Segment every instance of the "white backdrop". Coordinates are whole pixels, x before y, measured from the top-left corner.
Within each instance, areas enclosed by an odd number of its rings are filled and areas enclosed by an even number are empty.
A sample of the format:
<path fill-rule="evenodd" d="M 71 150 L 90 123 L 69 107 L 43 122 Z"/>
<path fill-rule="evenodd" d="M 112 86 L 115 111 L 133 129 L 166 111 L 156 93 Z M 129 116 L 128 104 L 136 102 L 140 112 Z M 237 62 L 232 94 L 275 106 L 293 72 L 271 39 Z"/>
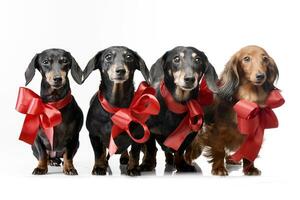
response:
<path fill-rule="evenodd" d="M 64 198 L 137 198 L 142 199 L 165 198 L 185 199 L 192 198 L 202 199 L 207 198 L 237 198 L 250 199 L 262 197 L 274 197 L 290 199 L 299 199 L 299 194 L 296 190 L 299 178 L 299 154 L 298 109 L 299 88 L 298 90 L 300 29 L 299 30 L 300 7 L 296 0 L 272 1 L 254 0 L 250 1 L 230 0 L 226 1 L 174 0 L 100 0 L 96 1 L 30 0 L 2 0 L 0 4 L 0 19 L 1 23 L 0 40 L 1 65 L 0 70 L 0 156 L 1 160 L 0 167 L 1 199 L 19 197 L 26 199 L 33 198 L 47 199 Z M 117 155 L 110 160 L 113 176 L 97 177 L 90 175 L 93 164 L 93 153 L 85 126 L 83 127 L 80 138 L 81 145 L 75 159 L 75 165 L 79 173 L 78 177 L 67 177 L 61 173 L 61 168 L 49 168 L 50 174 L 40 177 L 32 176 L 31 172 L 37 164 L 28 145 L 19 141 L 18 138 L 24 116 L 14 110 L 18 87 L 25 84 L 24 72 L 31 59 L 36 53 L 48 48 L 56 47 L 69 50 L 83 69 L 89 59 L 98 51 L 112 45 L 124 45 L 138 52 L 145 60 L 149 67 L 167 50 L 179 45 L 193 46 L 204 51 L 219 74 L 229 57 L 240 48 L 249 44 L 255 44 L 264 47 L 275 60 L 279 68 L 280 76 L 277 86 L 281 89 L 286 101 L 284 106 L 276 110 L 280 123 L 280 128 L 266 131 L 265 142 L 257 163 L 263 174 L 259 177 L 243 177 L 240 168 L 232 169 L 229 177 L 222 178 L 210 176 L 210 166 L 202 156 L 197 162 L 203 173 L 191 175 L 164 175 L 163 154 L 159 152 L 156 172 L 137 178 L 130 178 L 120 174 Z M 84 85 L 78 87 L 72 79 L 71 84 L 73 94 L 86 115 L 88 108 L 89 100 L 99 86 L 99 72 L 91 75 Z M 37 73 L 29 87 L 39 93 L 41 76 Z M 136 72 L 136 84 L 142 80 L 142 76 Z"/>

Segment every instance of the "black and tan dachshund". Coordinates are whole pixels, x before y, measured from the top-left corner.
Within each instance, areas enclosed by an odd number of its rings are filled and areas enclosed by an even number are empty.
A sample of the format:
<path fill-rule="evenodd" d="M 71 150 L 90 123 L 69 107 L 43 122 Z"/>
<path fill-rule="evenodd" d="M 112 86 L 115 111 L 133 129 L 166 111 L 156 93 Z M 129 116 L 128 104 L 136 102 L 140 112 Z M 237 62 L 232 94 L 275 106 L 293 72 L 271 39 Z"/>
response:
<path fill-rule="evenodd" d="M 37 175 L 46 174 L 48 171 L 48 163 L 55 165 L 60 165 L 60 159 L 62 156 L 64 161 L 63 166 L 63 172 L 68 175 L 77 175 L 77 171 L 73 165 L 73 158 L 79 146 L 79 133 L 83 124 L 83 114 L 73 96 L 69 104 L 59 110 L 62 117 L 62 122 L 58 125 L 54 127 L 53 147 L 52 149 L 50 143 L 41 127 L 38 131 L 38 134 L 32 146 L 33 154 L 39 161 L 37 166 L 32 173 Z M 59 101 L 63 99 L 68 95 L 70 95 L 70 84 L 67 76 L 70 69 L 71 75 L 78 84 L 81 84 L 82 80 L 82 71 L 75 60 L 69 52 L 61 49 L 49 49 L 35 55 L 28 67 L 25 73 L 26 85 L 32 80 L 35 74 L 35 70 L 37 70 L 41 73 L 42 77 L 40 94 L 43 102 L 46 103 L 51 103 Z"/>
<path fill-rule="evenodd" d="M 156 88 L 157 93 L 156 95 L 161 107 L 159 115 L 151 117 L 148 123 L 150 128 L 152 137 L 147 141 L 144 155 L 143 162 L 140 166 L 140 171 L 150 171 L 154 169 L 156 165 L 156 153 L 155 140 L 161 145 L 163 150 L 165 151 L 167 164 L 174 164 L 178 172 L 183 171 L 195 171 L 194 167 L 186 163 L 183 157 L 184 151 L 196 135 L 196 132 L 189 133 L 177 151 L 164 145 L 164 142 L 169 135 L 176 129 L 186 114 L 177 114 L 168 109 L 164 99 L 160 87 L 162 79 L 163 80 L 166 88 L 176 102 L 183 105 L 188 101 L 198 98 L 199 90 L 199 82 L 204 75 L 208 86 L 214 93 L 218 91 L 216 84 L 217 76 L 213 66 L 210 63 L 204 53 L 192 47 L 177 47 L 165 53 L 152 67 L 150 71 L 151 85 Z"/>
<path fill-rule="evenodd" d="M 119 46 L 114 46 L 99 52 L 89 61 L 83 73 L 84 81 L 92 71 L 98 69 L 101 75 L 101 81 L 99 89 L 105 98 L 111 106 L 122 108 L 127 108 L 131 102 L 135 92 L 133 80 L 135 70 L 140 70 L 146 81 L 149 81 L 149 72 L 143 59 L 135 52 L 125 47 Z M 109 146 L 112 126 L 113 124 L 111 120 L 112 114 L 106 111 L 100 103 L 96 95 L 95 94 L 90 103 L 90 107 L 88 112 L 86 124 L 89 134 L 90 139 L 95 155 L 95 163 L 92 172 L 93 175 L 106 175 L 108 164 L 106 150 Z M 136 144 L 125 132 L 114 139 L 118 149 L 116 153 L 121 153 L 120 162 L 122 164 L 127 164 L 127 174 L 132 176 L 140 174 L 138 167 L 138 163 L 135 162 L 136 159 L 130 159 L 126 149 L 131 145 L 131 152 L 137 152 L 133 150 L 141 145 Z M 135 134 L 133 133 L 135 138 L 139 138 L 141 133 L 142 133 L 137 126 Z M 136 158 L 136 155 L 132 155 L 131 158 Z"/>

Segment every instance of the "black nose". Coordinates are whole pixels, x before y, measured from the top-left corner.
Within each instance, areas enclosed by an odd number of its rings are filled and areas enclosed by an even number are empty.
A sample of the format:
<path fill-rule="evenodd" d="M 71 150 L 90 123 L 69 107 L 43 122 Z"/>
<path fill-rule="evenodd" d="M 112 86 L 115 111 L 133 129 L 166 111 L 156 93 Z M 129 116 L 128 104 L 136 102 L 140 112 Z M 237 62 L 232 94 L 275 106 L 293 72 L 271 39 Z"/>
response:
<path fill-rule="evenodd" d="M 265 77 L 265 73 L 257 73 L 256 75 L 256 79 L 259 81 L 264 79 Z"/>
<path fill-rule="evenodd" d="M 124 75 L 126 72 L 127 71 L 123 68 L 117 68 L 115 71 L 117 75 Z"/>
<path fill-rule="evenodd" d="M 185 75 L 184 80 L 186 84 L 191 84 L 195 82 L 195 77 L 193 76 L 186 76 Z"/>
<path fill-rule="evenodd" d="M 53 79 L 55 83 L 61 83 L 62 81 L 62 77 L 58 76 L 56 77 L 53 78 Z"/>

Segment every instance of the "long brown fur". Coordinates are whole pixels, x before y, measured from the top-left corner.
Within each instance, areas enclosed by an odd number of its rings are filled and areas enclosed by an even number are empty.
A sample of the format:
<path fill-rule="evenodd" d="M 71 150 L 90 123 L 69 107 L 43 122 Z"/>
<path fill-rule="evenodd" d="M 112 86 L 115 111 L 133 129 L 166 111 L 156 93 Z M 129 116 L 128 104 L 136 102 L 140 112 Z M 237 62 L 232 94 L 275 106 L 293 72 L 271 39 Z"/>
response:
<path fill-rule="evenodd" d="M 245 99 L 256 103 L 263 107 L 266 99 L 269 93 L 274 87 L 273 83 L 278 77 L 278 69 L 273 59 L 269 56 L 265 50 L 257 46 L 246 46 L 234 54 L 225 66 L 225 68 L 220 77 L 220 92 L 216 97 L 211 109 L 212 111 L 213 119 L 211 123 L 207 123 L 187 150 L 185 155 L 185 159 L 190 162 L 200 156 L 203 150 L 206 148 L 205 155 L 211 159 L 212 167 L 212 175 L 229 175 L 224 162 L 228 156 L 226 152 L 231 151 L 235 151 L 242 143 L 244 138 L 237 129 L 237 123 L 236 114 L 233 109 L 233 105 L 240 99 Z M 249 161 L 243 159 L 243 170 L 246 175 L 259 175 L 260 171 Z M 262 83 L 255 83 L 255 74 L 264 72 L 266 76 Z"/>

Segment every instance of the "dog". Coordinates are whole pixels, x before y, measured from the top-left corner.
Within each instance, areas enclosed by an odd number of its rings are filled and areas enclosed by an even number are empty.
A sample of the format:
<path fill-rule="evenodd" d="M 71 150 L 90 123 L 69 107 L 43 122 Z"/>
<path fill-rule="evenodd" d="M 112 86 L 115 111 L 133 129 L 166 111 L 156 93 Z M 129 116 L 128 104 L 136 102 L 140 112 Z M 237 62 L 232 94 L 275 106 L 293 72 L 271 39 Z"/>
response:
<path fill-rule="evenodd" d="M 187 102 L 194 100 L 195 102 L 199 95 L 200 80 L 205 77 L 208 86 L 213 92 L 217 92 L 218 88 L 216 82 L 218 78 L 214 68 L 208 60 L 206 55 L 202 52 L 193 47 L 184 47 L 180 46 L 166 52 L 151 68 L 150 73 L 151 84 L 156 90 L 156 97 L 160 103 L 161 109 L 159 115 L 151 117 L 148 123 L 152 136 L 144 147 L 144 156 L 143 161 L 140 166 L 140 171 L 150 171 L 154 169 L 156 165 L 156 154 L 157 150 L 155 141 L 157 141 L 165 152 L 167 164 L 174 164 L 178 172 L 191 172 L 195 171 L 195 167 L 189 164 L 184 160 L 183 153 L 193 140 L 197 132 L 193 131 L 186 133 L 188 134 L 178 149 L 171 148 L 165 145 L 166 140 L 171 134 L 180 124 L 187 114 L 187 112 L 181 113 L 176 113 L 170 110 L 163 95 L 162 88 L 162 83 L 164 83 L 165 89 L 170 95 L 169 97 L 179 106 L 183 106 L 187 104 Z"/>
<path fill-rule="evenodd" d="M 60 165 L 61 161 L 60 158 L 63 157 L 63 173 L 67 175 L 76 175 L 78 174 L 73 164 L 73 159 L 79 146 L 79 133 L 83 124 L 83 114 L 75 100 L 70 93 L 70 83 L 67 75 L 70 69 L 72 77 L 80 85 L 82 81 L 82 71 L 76 61 L 70 53 L 61 49 L 47 49 L 35 55 L 31 61 L 25 73 L 26 85 L 30 83 L 34 76 L 37 69 L 40 72 L 42 76 L 40 95 L 43 102 L 50 104 L 58 102 L 67 97 L 71 100 L 69 103 L 59 110 L 63 121 L 58 125 L 54 127 L 53 144 L 51 148 L 51 143 L 46 136 L 44 129 L 39 128 L 37 136 L 32 146 L 33 154 L 38 160 L 38 166 L 33 170 L 32 174 L 37 175 L 47 174 L 48 170 L 48 164 L 53 165 Z"/>
<path fill-rule="evenodd" d="M 135 52 L 127 47 L 119 46 L 113 46 L 98 52 L 88 63 L 83 73 L 83 81 L 89 76 L 92 71 L 97 69 L 100 70 L 101 78 L 102 79 L 99 88 L 99 90 L 103 96 L 112 107 L 124 108 L 128 108 L 132 101 L 135 92 L 133 80 L 135 70 L 140 70 L 145 80 L 149 83 L 149 72 L 143 59 Z M 105 175 L 107 171 L 109 155 L 108 157 L 105 149 L 109 147 L 113 123 L 111 119 L 112 114 L 105 110 L 99 100 L 97 93 L 91 98 L 90 107 L 87 116 L 86 126 L 88 130 L 91 143 L 94 151 L 95 159 L 95 163 L 92 172 L 93 175 Z M 140 145 L 136 143 L 124 132 L 113 140 L 118 148 L 117 153 L 121 153 L 120 164 L 127 164 L 127 174 L 131 176 L 141 175 L 140 174 L 137 161 L 139 159 L 138 155 L 134 153 L 136 148 L 139 149 Z M 142 133 L 139 126 L 132 127 L 134 137 L 139 138 Z M 128 154 L 127 149 L 131 145 L 130 157 Z"/>
<path fill-rule="evenodd" d="M 212 162 L 212 174 L 223 176 L 228 175 L 228 172 L 225 166 L 224 159 L 230 164 L 237 164 L 228 159 L 228 151 L 234 151 L 241 146 L 245 138 L 240 132 L 237 126 L 237 115 L 233 109 L 233 105 L 240 100 L 243 99 L 253 102 L 263 107 L 269 94 L 275 87 L 274 82 L 278 77 L 279 74 L 277 66 L 273 59 L 263 48 L 256 46 L 246 46 L 235 53 L 227 63 L 224 70 L 221 75 L 220 80 L 220 87 L 219 92 L 216 96 L 216 100 L 211 110 L 212 120 L 202 129 L 186 152 L 186 160 L 190 163 L 199 156 L 205 147 L 209 147 L 205 155 L 211 158 L 210 162 Z M 244 158 L 243 161 L 243 170 L 245 175 L 258 175 L 262 172 L 255 167 L 253 163 Z"/>

